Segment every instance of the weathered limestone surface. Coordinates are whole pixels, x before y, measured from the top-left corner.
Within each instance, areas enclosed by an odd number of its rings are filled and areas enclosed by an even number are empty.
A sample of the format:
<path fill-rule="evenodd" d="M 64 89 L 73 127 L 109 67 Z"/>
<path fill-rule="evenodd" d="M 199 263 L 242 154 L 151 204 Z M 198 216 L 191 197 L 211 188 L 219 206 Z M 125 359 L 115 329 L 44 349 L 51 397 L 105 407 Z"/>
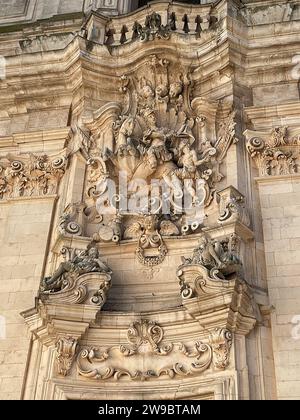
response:
<path fill-rule="evenodd" d="M 110 0 L 0 1 L 0 54 L 5 67 L 0 76 L 0 312 L 6 328 L 0 339 L 0 399 L 218 399 L 300 399 L 300 248 L 300 120 L 299 81 L 300 1 L 223 1 L 190 6 L 160 1 L 125 16 L 115 16 L 133 10 L 137 2 Z M 185 179 L 201 180 L 202 220 L 186 211 L 171 217 L 145 215 L 132 211 L 103 215 L 107 176 L 119 184 L 121 168 L 133 179 L 142 179 L 146 192 L 152 178 L 169 182 L 177 193 Z M 196 207 L 195 183 L 188 187 Z M 113 199 L 123 200 L 118 189 Z"/>
<path fill-rule="evenodd" d="M 39 285 L 44 262 L 53 205 L 54 198 L 31 200 L 19 200 L 0 204 L 0 233 L 1 259 L 0 280 L 1 284 L 0 305 L 0 314 L 4 317 L 6 325 L 6 338 L 0 340 L 0 355 L 1 399 L 20 399 L 30 344 L 30 338 L 20 314 L 20 308 L 24 306 L 31 306 Z"/>
<path fill-rule="evenodd" d="M 299 360 L 300 356 L 299 339 L 299 303 L 300 289 L 299 285 L 300 265 L 300 254 L 299 247 L 300 231 L 299 227 L 300 181 L 299 177 L 291 177 L 287 176 L 276 179 L 269 179 L 259 180 L 259 187 L 262 204 L 262 212 L 265 240 L 266 256 L 270 302 L 274 307 L 271 318 L 272 322 L 273 348 L 275 359 L 278 398 L 283 399 L 292 399 L 299 398 L 300 387 L 299 374 Z"/>

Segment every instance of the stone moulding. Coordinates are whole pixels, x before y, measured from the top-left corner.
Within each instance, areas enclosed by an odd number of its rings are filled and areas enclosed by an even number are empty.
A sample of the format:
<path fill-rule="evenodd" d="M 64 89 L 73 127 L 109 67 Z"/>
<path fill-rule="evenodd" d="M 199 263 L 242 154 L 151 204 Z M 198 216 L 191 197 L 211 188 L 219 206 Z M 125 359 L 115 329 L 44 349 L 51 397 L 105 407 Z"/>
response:
<path fill-rule="evenodd" d="M 168 40 L 173 33 L 192 35 L 198 38 L 203 34 L 210 32 L 216 32 L 220 27 L 220 23 L 217 16 L 218 12 L 210 5 L 194 5 L 183 11 L 181 5 L 171 4 L 164 2 L 149 3 L 146 18 L 144 9 L 131 14 L 110 19 L 96 12 L 91 12 L 86 21 L 82 29 L 82 34 L 87 40 L 88 48 L 90 41 L 111 47 L 130 43 L 138 39 L 143 42 L 157 39 Z"/>
<path fill-rule="evenodd" d="M 66 376 L 70 373 L 77 351 L 79 341 L 86 332 L 95 321 L 103 306 L 106 300 L 106 295 L 111 283 L 111 278 L 110 274 L 104 273 L 89 273 L 76 278 L 63 289 L 57 292 L 46 292 L 40 293 L 40 298 L 36 298 L 36 305 L 33 309 L 26 311 L 21 314 L 24 318 L 28 326 L 30 331 L 44 346 L 56 348 L 56 359 L 57 372 L 59 375 Z"/>

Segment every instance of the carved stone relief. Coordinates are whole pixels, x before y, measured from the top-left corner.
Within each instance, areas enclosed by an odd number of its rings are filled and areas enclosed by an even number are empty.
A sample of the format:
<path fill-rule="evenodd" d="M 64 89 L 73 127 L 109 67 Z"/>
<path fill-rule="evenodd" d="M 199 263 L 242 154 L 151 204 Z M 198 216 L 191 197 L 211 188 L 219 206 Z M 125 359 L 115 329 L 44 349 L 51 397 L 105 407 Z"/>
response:
<path fill-rule="evenodd" d="M 163 329 L 155 322 L 144 319 L 132 324 L 128 330 L 127 335 L 130 346 L 122 345 L 103 350 L 92 348 L 85 348 L 80 351 L 77 360 L 77 368 L 80 376 L 94 380 L 118 380 L 124 377 L 134 381 L 141 381 L 158 379 L 165 376 L 170 379 L 198 375 L 210 368 L 212 361 L 217 369 L 225 369 L 229 363 L 229 353 L 232 337 L 227 330 L 215 330 L 208 340 L 210 344 L 199 342 L 188 345 L 181 343 L 176 343 L 161 345 L 164 335 Z"/>
<path fill-rule="evenodd" d="M 219 192 L 218 191 L 219 201 L 219 215 L 218 223 L 221 224 L 236 222 L 238 221 L 248 227 L 250 226 L 250 219 L 249 215 L 245 206 L 245 199 L 243 195 L 233 187 L 231 186 Z"/>
<path fill-rule="evenodd" d="M 75 338 L 69 337 L 63 337 L 58 340 L 56 344 L 56 352 L 57 350 L 56 358 L 57 370 L 59 375 L 66 376 L 68 375 L 71 369 L 76 356 L 76 352 L 78 348 L 78 342 Z"/>
<path fill-rule="evenodd" d="M 65 261 L 61 263 L 51 277 L 46 277 L 43 281 L 41 288 L 41 299 L 44 301 L 76 304 L 85 303 L 102 307 L 106 301 L 108 291 L 111 286 L 111 270 L 100 259 L 99 252 L 96 244 L 92 241 L 85 251 L 80 250 L 63 248 L 62 253 L 65 257 Z"/>
<path fill-rule="evenodd" d="M 223 240 L 212 240 L 205 236 L 200 240 L 199 245 L 194 251 L 193 256 L 189 258 L 182 257 L 183 265 L 198 265 L 204 267 L 209 273 L 211 278 L 220 279 L 225 279 L 226 276 L 235 274 L 242 268 L 242 263 L 236 253 L 237 242 L 238 238 L 234 234 L 230 237 Z"/>
<path fill-rule="evenodd" d="M 89 152 L 84 213 L 90 223 L 99 224 L 98 239 L 103 242 L 119 242 L 123 240 L 134 239 L 138 241 L 137 254 L 138 259 L 142 264 L 150 267 L 161 263 L 167 253 L 162 236 L 176 236 L 199 232 L 203 223 L 205 211 L 216 197 L 216 185 L 223 177 L 220 168 L 229 148 L 235 141 L 235 114 L 227 104 L 213 103 L 203 98 L 192 98 L 193 85 L 190 74 L 185 68 L 153 54 L 134 74 L 123 75 L 120 80 L 120 90 L 124 95 L 124 110 L 116 103 L 107 104 L 94 114 L 98 116 L 85 125 L 93 138 Z M 158 250 L 158 254 L 148 259 L 144 250 Z M 153 222 L 145 223 L 146 215 Z M 150 230 L 145 225 L 153 224 Z M 206 107 L 209 111 L 206 116 Z"/>
<path fill-rule="evenodd" d="M 0 159 L 0 199 L 7 199 L 21 197 L 43 196 L 56 194 L 59 182 L 65 172 L 67 165 L 67 158 L 64 156 L 58 156 L 52 157 L 45 155 L 37 155 L 32 154 L 28 155 L 13 156 L 9 155 Z"/>
<path fill-rule="evenodd" d="M 291 175 L 299 172 L 300 139 L 300 134 L 299 129 L 286 127 L 276 127 L 268 132 L 256 132 L 248 130 L 244 133 L 247 140 L 247 149 L 250 155 L 254 160 L 258 168 L 260 177 L 272 176 Z"/>

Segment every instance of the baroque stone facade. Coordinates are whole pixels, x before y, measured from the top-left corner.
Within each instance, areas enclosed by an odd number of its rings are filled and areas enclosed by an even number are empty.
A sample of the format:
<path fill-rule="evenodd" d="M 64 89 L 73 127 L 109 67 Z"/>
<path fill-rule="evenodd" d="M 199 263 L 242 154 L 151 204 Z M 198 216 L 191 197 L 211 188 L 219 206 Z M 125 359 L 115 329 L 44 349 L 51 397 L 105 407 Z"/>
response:
<path fill-rule="evenodd" d="M 146 5 L 128 0 L 55 1 L 29 0 L 25 2 L 0 0 L 0 250 L 0 399 L 50 400 L 81 399 L 259 399 L 300 399 L 300 176 L 300 109 L 297 41 L 300 35 L 300 1 L 200 1 L 190 5 L 157 0 Z"/>

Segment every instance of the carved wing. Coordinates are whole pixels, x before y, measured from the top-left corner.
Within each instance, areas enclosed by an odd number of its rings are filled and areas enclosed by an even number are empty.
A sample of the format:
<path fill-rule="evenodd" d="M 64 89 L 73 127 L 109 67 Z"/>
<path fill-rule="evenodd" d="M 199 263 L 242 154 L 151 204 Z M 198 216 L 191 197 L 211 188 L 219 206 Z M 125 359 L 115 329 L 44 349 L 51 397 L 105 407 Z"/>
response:
<path fill-rule="evenodd" d="M 218 158 L 217 158 L 219 162 L 222 162 L 225 157 L 228 150 L 232 143 L 236 143 L 237 141 L 235 134 L 235 128 L 236 124 L 235 119 L 236 112 L 232 111 L 224 121 L 220 124 L 218 132 L 218 139 L 215 146 L 217 150 Z"/>
<path fill-rule="evenodd" d="M 136 239 L 140 237 L 143 232 L 143 230 L 141 224 L 138 222 L 134 222 L 128 227 L 127 228 L 124 233 L 124 239 Z"/>
<path fill-rule="evenodd" d="M 173 222 L 169 221 L 163 221 L 160 226 L 160 234 L 163 236 L 177 236 L 180 234 L 179 230 L 175 224 Z"/>

